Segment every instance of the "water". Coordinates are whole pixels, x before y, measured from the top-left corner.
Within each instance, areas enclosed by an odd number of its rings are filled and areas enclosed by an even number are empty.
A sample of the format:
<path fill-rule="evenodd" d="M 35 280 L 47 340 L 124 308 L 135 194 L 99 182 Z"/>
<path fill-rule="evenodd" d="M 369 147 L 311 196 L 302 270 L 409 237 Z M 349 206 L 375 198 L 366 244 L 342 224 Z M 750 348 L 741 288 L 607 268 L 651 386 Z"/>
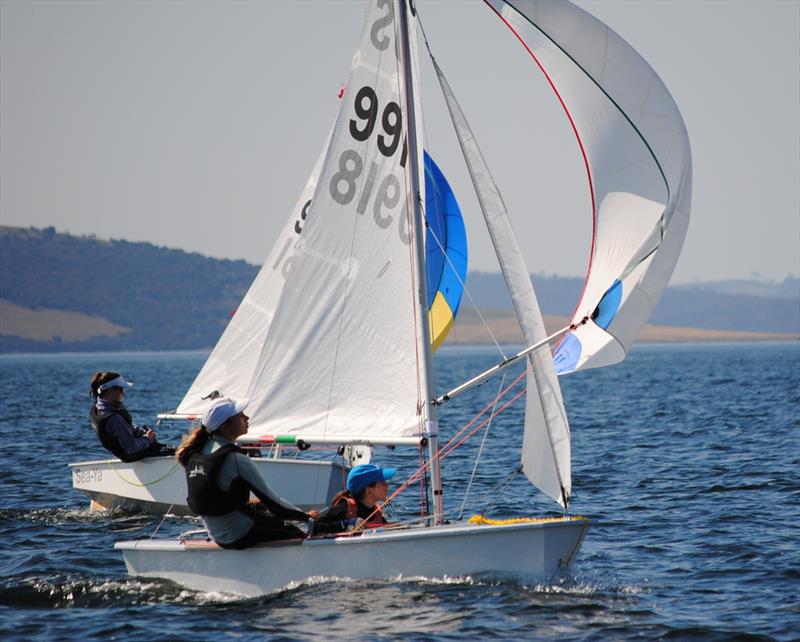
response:
<path fill-rule="evenodd" d="M 0 473 L 0 635 L 6 640 L 102 640 L 305 639 L 324 636 L 331 639 L 600 639 L 619 640 L 686 639 L 797 639 L 800 634 L 800 438 L 800 345 L 796 344 L 637 346 L 624 364 L 561 379 L 573 434 L 573 512 L 597 519 L 570 573 L 542 582 L 482 577 L 448 580 L 321 582 L 304 584 L 260 599 L 240 600 L 225 595 L 194 593 L 167 582 L 129 578 L 113 542 L 152 534 L 160 519 L 122 514 L 100 516 L 88 513 L 86 497 L 72 490 L 67 463 L 97 456 L 101 452 L 85 419 L 89 380 L 94 370 L 117 369 L 136 382 L 127 406 L 138 421 L 151 421 L 156 411 L 174 407 L 205 357 L 200 353 L 9 356 L 0 357 L 0 433 L 6 460 Z M 491 516 L 537 515 L 553 510 L 522 478 L 515 478 L 499 500 L 494 491 L 515 467 L 520 403 L 495 419 L 465 513 L 467 517 L 496 499 Z M 480 441 L 480 434 L 443 463 L 447 510 L 458 512 Z M 437 355 L 441 387 L 459 382 L 495 359 L 487 349 Z M 443 413 L 443 433 L 451 434 L 492 398 L 500 382 L 492 382 Z M 401 477 L 414 470 L 417 453 L 376 451 L 378 463 L 399 465 Z M 166 521 L 160 532 L 171 535 L 188 527 L 185 519 Z M 419 499 L 412 494 L 399 503 L 399 512 L 413 511 Z"/>

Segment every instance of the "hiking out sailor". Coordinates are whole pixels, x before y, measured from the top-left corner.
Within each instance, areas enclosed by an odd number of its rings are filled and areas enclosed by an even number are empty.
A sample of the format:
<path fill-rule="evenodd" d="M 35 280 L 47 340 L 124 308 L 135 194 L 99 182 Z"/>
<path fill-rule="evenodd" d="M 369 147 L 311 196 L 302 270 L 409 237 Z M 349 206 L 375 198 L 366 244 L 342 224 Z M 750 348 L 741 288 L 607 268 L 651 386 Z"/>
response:
<path fill-rule="evenodd" d="M 389 524 L 382 512 L 381 505 L 377 502 L 383 502 L 387 499 L 388 482 L 396 473 L 395 468 L 382 468 L 372 464 L 362 464 L 352 468 L 347 477 L 346 489 L 335 496 L 329 508 L 321 512 L 315 521 L 314 533 L 336 533 L 351 530 L 358 525 L 368 528 L 380 527 Z"/>
<path fill-rule="evenodd" d="M 92 379 L 90 393 L 95 400 L 90 409 L 89 417 L 92 425 L 102 445 L 109 451 L 124 462 L 132 462 L 148 457 L 167 455 L 172 456 L 176 451 L 170 446 L 159 443 L 155 432 L 151 427 L 135 425 L 123 402 L 126 389 L 134 385 L 117 372 L 97 372 Z"/>
<path fill-rule="evenodd" d="M 188 435 L 177 451 L 176 457 L 185 468 L 188 492 L 187 502 L 191 510 L 201 517 L 211 537 L 223 548 L 241 549 L 263 542 L 305 537 L 305 532 L 284 520 L 308 521 L 315 513 L 307 514 L 275 494 L 266 484 L 252 461 L 242 449 L 234 443 L 238 437 L 247 433 L 249 418 L 244 412 L 246 403 L 227 398 L 215 400 L 205 413 L 201 425 Z M 251 502 L 251 493 L 258 497 L 258 502 Z"/>

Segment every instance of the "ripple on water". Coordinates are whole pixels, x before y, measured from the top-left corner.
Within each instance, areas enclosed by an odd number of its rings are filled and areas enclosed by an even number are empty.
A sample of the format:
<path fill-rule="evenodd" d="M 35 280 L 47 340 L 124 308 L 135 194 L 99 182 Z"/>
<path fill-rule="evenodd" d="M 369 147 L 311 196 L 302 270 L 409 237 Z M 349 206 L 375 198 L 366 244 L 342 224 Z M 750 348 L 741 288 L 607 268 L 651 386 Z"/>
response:
<path fill-rule="evenodd" d="M 129 578 L 114 541 L 186 531 L 187 521 L 86 511 L 86 497 L 71 489 L 67 462 L 86 460 L 88 444 L 74 435 L 75 425 L 87 431 L 85 381 L 96 369 L 118 369 L 143 384 L 131 401 L 135 419 L 149 422 L 146 410 L 174 407 L 204 359 L 159 355 L 99 355 L 27 359 L 23 367 L 0 359 L 0 386 L 10 405 L 0 419 L 3 442 L 18 444 L 18 453 L 0 473 L 4 501 L 0 515 L 4 546 L 0 551 L 0 629 L 4 639 L 44 642 L 115 638 L 137 641 L 225 639 L 392 638 L 423 640 L 490 639 L 730 640 L 796 639 L 800 602 L 796 594 L 800 576 L 796 531 L 800 516 L 800 457 L 795 446 L 800 422 L 800 346 L 689 346 L 634 348 L 624 364 L 561 379 L 572 431 L 573 511 L 595 519 L 572 573 L 545 583 L 480 576 L 439 580 L 404 578 L 379 583 L 316 578 L 250 601 L 219 593 L 196 593 L 167 582 Z M 470 515 L 497 499 L 496 487 L 518 464 L 522 405 L 495 418 L 465 511 Z M 519 474 L 494 506 L 497 516 L 546 513 L 553 508 Z M 459 507 L 480 440 L 466 444 L 443 463 L 447 502 Z M 453 433 L 492 399 L 491 385 L 442 413 L 442 433 Z M 440 359 L 439 375 L 455 385 L 482 369 L 485 359 L 455 354 Z M 416 468 L 417 452 L 377 450 L 377 463 L 399 467 L 401 477 Z M 32 416 L 28 408 L 46 396 L 60 399 L 48 416 Z M 51 428 L 50 458 L 42 465 L 41 424 Z M 416 510 L 416 496 L 397 506 L 399 516 Z M 164 430 L 167 440 L 176 441 L 181 435 Z"/>

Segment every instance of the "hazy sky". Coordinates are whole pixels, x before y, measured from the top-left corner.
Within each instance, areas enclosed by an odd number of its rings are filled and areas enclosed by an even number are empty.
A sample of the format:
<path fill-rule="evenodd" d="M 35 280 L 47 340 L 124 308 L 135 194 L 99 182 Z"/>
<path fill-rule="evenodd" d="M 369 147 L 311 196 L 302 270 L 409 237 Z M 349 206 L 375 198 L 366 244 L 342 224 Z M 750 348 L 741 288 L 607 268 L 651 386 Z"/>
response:
<path fill-rule="evenodd" d="M 364 9 L 360 2 L 90 2 L 1 0 L 0 5 L 0 222 L 14 226 L 55 226 L 59 231 L 148 242 L 219 257 L 262 263 L 305 182 L 338 109 L 337 91 L 346 80 Z M 775 279 L 800 273 L 800 3 L 796 1 L 725 2 L 721 1 L 635 2 L 598 0 L 579 3 L 629 41 L 662 77 L 683 113 L 693 149 L 694 185 L 691 225 L 673 282 L 754 276 Z M 435 53 L 466 113 L 506 199 L 531 271 L 576 276 L 586 271 L 591 230 L 590 206 L 581 156 L 563 113 L 520 47 L 481 2 L 417 1 Z M 475 230 L 477 206 L 427 60 L 423 57 L 427 147 L 450 179 L 470 225 L 470 269 L 497 269 L 485 233 Z"/>

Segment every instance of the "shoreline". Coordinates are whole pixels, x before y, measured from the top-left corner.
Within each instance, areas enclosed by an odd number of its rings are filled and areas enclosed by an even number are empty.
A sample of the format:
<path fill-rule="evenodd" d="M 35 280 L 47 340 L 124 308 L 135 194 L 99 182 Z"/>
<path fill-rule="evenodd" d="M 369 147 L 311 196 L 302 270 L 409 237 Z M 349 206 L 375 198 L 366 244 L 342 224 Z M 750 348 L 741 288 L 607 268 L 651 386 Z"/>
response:
<path fill-rule="evenodd" d="M 503 345 L 524 346 L 523 338 L 515 317 L 511 311 L 481 311 L 486 325 L 474 310 L 465 310 L 460 313 L 443 346 L 449 348 L 492 346 L 496 342 Z M 632 345 L 646 344 L 711 343 L 757 343 L 800 342 L 800 333 L 787 333 L 717 330 L 688 327 L 645 324 Z M 43 355 L 66 354 L 82 355 L 108 353 L 193 353 L 209 353 L 212 347 L 177 350 L 132 349 L 122 346 L 117 350 L 106 347 L 100 350 L 82 348 L 74 342 L 56 347 L 56 341 L 41 340 L 41 349 L 14 351 L 0 350 L 0 355 Z M 543 315 L 547 333 L 553 333 L 569 324 L 569 317 L 558 315 Z M 5 331 L 1 335 L 11 337 L 20 336 L 15 333 Z M 49 326 L 43 336 L 52 336 Z"/>
<path fill-rule="evenodd" d="M 648 343 L 701 343 L 742 342 L 791 342 L 800 341 L 800 333 L 782 333 L 722 330 L 713 330 L 680 326 L 670 326 L 645 324 L 633 344 Z M 523 345 L 522 335 L 512 312 L 494 312 L 484 313 L 489 331 L 477 314 L 473 313 L 460 315 L 445 342 L 446 345 L 493 345 L 491 334 L 501 344 Z M 570 320 L 567 316 L 543 315 L 547 333 L 553 333 L 568 325 Z"/>

